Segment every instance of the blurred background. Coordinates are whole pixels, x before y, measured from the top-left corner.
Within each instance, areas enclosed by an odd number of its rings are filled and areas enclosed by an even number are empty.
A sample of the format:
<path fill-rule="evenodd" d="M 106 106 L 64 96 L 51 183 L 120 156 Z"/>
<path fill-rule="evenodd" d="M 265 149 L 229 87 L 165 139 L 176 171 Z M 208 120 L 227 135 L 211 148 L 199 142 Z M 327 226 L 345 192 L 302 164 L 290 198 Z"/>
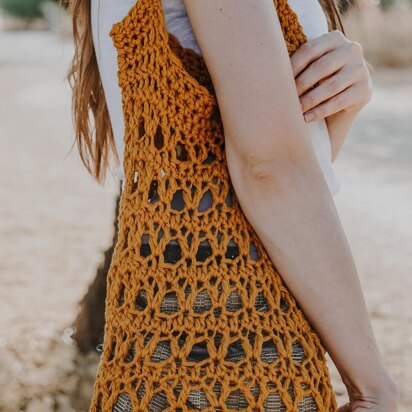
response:
<path fill-rule="evenodd" d="M 87 411 L 101 349 L 105 277 L 111 254 L 119 182 L 110 174 L 104 185 L 99 185 L 88 175 L 77 154 L 71 120 L 71 93 L 65 77 L 73 53 L 70 16 L 53 0 L 0 0 L 0 311 L 0 411 L 59 412 Z M 344 22 L 348 37 L 361 43 L 367 59 L 373 67 L 374 92 L 372 99 L 356 120 L 334 165 L 342 188 L 335 201 L 355 258 L 377 339 L 387 367 L 401 387 L 401 412 L 411 411 L 412 404 L 412 207 L 412 0 L 357 0 L 344 7 Z M 346 401 L 344 388 L 329 358 L 336 393 L 340 402 Z"/>

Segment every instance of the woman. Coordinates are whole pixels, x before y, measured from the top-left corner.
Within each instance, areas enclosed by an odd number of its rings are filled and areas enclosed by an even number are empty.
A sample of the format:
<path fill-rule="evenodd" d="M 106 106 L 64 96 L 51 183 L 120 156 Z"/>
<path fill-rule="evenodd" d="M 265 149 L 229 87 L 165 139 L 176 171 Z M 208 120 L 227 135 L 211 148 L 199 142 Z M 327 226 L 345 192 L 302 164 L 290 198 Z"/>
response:
<path fill-rule="evenodd" d="M 103 178 L 112 152 L 124 163 L 118 172 L 124 181 L 119 216 L 119 236 L 108 277 L 104 347 L 90 411 L 237 410 L 258 411 L 397 411 L 398 387 L 384 367 L 372 331 L 351 252 L 332 199 L 339 187 L 331 166 L 355 117 L 371 98 L 371 82 L 360 45 L 345 38 L 334 1 L 294 1 L 194 0 L 83 1 L 73 1 L 76 53 L 71 71 L 77 139 L 84 164 L 99 181 Z M 324 354 L 327 349 L 348 390 L 349 402 L 337 409 Z M 95 120 L 94 134 L 88 116 Z"/>

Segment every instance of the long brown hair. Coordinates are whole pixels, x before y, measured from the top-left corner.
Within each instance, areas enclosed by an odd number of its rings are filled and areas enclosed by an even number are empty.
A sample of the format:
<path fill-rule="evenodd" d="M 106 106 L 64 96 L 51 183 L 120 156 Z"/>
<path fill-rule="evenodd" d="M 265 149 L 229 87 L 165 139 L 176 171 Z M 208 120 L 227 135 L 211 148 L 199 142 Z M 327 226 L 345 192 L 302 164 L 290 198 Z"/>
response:
<path fill-rule="evenodd" d="M 101 80 L 99 73 L 97 60 L 93 43 L 91 24 L 91 0 L 61 0 L 62 3 L 68 4 L 72 17 L 74 48 L 74 55 L 68 73 L 68 80 L 72 90 L 72 116 L 75 134 L 75 138 L 82 161 L 89 172 L 98 182 L 103 182 L 111 159 L 113 155 L 118 166 L 119 159 L 116 149 L 115 141 Z M 337 29 L 345 33 L 336 0 L 319 0 L 327 18 L 329 30 Z"/>

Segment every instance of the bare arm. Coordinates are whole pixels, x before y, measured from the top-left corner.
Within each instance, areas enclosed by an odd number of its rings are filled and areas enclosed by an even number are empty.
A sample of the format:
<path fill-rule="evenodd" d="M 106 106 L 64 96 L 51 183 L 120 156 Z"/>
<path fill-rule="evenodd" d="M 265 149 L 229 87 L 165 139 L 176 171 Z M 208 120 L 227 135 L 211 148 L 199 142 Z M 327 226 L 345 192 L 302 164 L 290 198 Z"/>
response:
<path fill-rule="evenodd" d="M 384 368 L 373 334 L 352 255 L 332 198 L 314 153 L 300 107 L 290 63 L 277 16 L 272 0 L 251 1 L 247 0 L 184 0 L 195 34 L 213 80 L 224 125 L 226 154 L 232 182 L 243 211 L 260 238 L 272 260 L 319 335 L 337 367 L 348 389 L 378 396 L 382 388 L 396 393 L 396 387 Z"/>

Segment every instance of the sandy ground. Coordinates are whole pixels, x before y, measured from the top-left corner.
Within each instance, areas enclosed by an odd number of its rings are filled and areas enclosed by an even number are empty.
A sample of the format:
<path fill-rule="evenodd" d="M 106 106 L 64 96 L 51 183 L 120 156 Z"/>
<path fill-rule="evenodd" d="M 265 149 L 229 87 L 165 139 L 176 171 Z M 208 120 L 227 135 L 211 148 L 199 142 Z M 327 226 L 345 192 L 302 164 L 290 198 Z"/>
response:
<path fill-rule="evenodd" d="M 70 326 L 75 316 L 78 302 L 84 293 L 102 256 L 102 251 L 110 244 L 117 181 L 110 176 L 103 187 L 96 184 L 81 165 L 75 149 L 70 152 L 73 141 L 70 112 L 70 92 L 64 78 L 72 51 L 71 43 L 50 32 L 0 32 L 0 235 L 0 411 L 62 412 L 87 411 L 98 359 L 97 353 L 84 358 L 78 355 L 70 340 Z M 412 70 L 374 73 L 375 89 L 373 99 L 356 121 L 335 164 L 335 169 L 343 187 L 335 200 L 355 258 L 379 345 L 388 368 L 401 386 L 402 394 L 401 412 L 412 408 L 412 308 L 410 301 L 412 282 L 411 246 L 412 242 L 412 138 Z M 331 363 L 335 389 L 341 402 L 345 399 L 343 387 Z"/>

